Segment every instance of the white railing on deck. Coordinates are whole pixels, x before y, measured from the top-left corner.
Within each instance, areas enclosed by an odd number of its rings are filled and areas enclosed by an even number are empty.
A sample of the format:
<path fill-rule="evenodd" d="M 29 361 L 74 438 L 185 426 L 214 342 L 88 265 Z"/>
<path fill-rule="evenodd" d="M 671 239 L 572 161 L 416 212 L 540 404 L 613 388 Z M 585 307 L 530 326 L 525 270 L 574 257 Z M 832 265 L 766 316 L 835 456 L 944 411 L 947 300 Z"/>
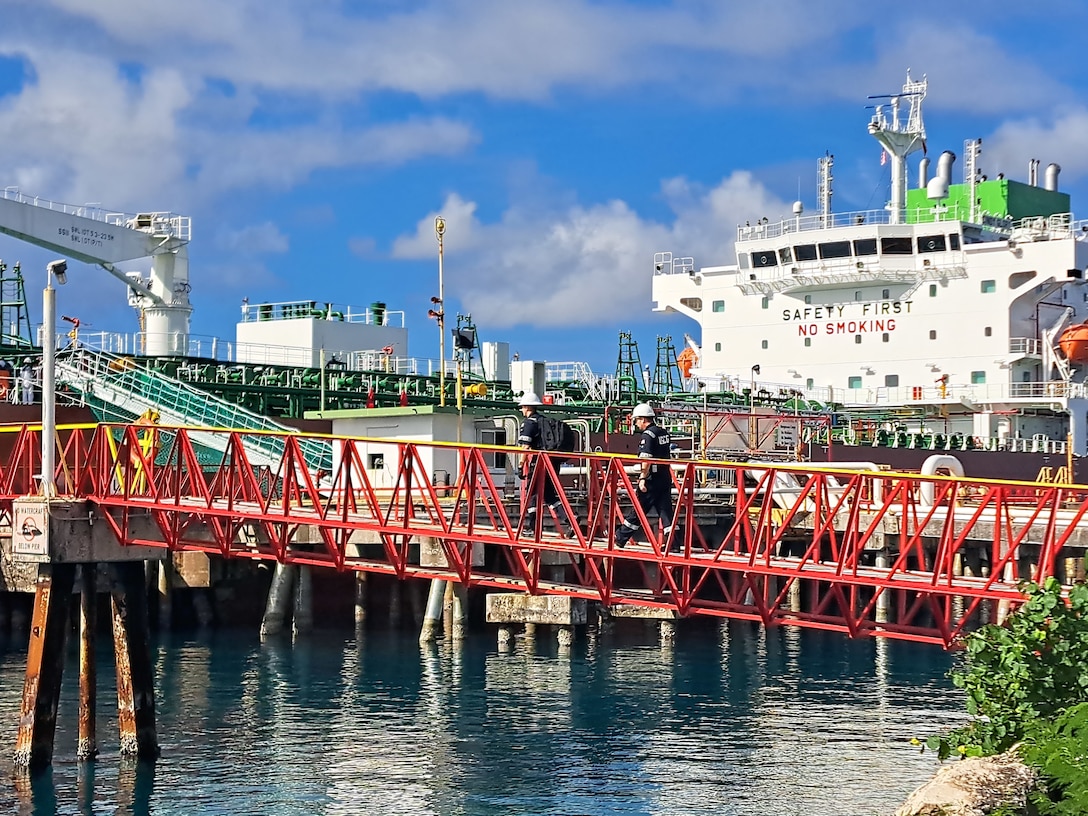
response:
<path fill-rule="evenodd" d="M 18 187 L 9 187 L 3 189 L 0 198 L 92 220 L 116 226 L 148 232 L 158 235 L 167 235 L 186 242 L 191 240 L 191 218 L 168 212 L 127 213 L 110 211 L 97 204 L 71 205 L 21 193 Z"/>

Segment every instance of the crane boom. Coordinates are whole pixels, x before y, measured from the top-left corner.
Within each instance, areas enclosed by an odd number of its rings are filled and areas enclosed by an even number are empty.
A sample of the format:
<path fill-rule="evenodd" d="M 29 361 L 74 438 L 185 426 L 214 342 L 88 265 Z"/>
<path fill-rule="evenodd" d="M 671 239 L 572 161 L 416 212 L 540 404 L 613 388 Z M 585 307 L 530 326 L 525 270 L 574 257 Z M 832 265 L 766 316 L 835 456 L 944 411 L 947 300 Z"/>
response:
<path fill-rule="evenodd" d="M 143 213 L 134 215 L 109 212 L 97 207 L 67 205 L 25 195 L 13 188 L 6 188 L 0 196 L 0 232 L 76 260 L 98 265 L 124 282 L 133 294 L 131 299 L 143 316 L 144 350 L 148 355 L 187 353 L 190 315 L 187 245 L 191 236 L 190 218 L 170 213 Z M 115 268 L 114 264 L 145 257 L 152 257 L 152 271 L 147 279 L 137 273 L 125 273 Z"/>

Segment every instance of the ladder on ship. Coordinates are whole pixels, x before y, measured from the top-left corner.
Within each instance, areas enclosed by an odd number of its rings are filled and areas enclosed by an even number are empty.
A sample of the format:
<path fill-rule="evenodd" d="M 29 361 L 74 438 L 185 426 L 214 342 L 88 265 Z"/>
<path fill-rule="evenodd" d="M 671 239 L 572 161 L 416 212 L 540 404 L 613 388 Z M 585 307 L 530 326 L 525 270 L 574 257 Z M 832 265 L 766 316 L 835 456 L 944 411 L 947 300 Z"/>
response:
<path fill-rule="evenodd" d="M 657 337 L 657 356 L 653 375 L 652 390 L 657 395 L 665 395 L 680 390 L 679 366 L 671 335 Z"/>
<path fill-rule="evenodd" d="M 162 373 L 145 369 L 130 358 L 83 348 L 58 353 L 56 361 L 56 380 L 81 394 L 89 403 L 108 404 L 136 416 L 149 410 L 158 411 L 161 425 L 199 428 L 291 433 L 295 430 L 267 417 L 197 389 Z M 276 466 L 282 461 L 285 445 L 283 439 L 275 436 L 246 435 L 245 448 L 252 464 L 258 466 Z M 310 470 L 332 470 L 332 447 L 330 441 L 308 438 L 300 441 L 300 449 Z M 198 444 L 223 453 L 229 440 L 224 433 L 189 432 Z"/>

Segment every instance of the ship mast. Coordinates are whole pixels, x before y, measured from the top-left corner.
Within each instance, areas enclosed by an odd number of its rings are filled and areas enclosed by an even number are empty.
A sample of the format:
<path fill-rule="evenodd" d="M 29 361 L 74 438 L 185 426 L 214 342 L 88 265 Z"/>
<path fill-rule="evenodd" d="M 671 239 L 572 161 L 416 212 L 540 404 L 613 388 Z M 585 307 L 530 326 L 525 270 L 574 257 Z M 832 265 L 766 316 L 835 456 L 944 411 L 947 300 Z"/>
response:
<path fill-rule="evenodd" d="M 912 81 L 909 71 L 901 93 L 897 94 L 870 96 L 869 99 L 888 99 L 887 103 L 876 105 L 874 115 L 868 126 L 868 131 L 882 146 L 890 158 L 891 170 L 891 199 L 888 206 L 891 224 L 902 223 L 905 209 L 907 177 L 906 158 L 919 149 L 924 151 L 926 135 L 922 118 L 922 102 L 926 94 L 927 80 L 925 76 L 919 81 Z M 909 101 L 909 110 L 905 122 L 900 121 L 900 103 L 904 100 Z M 885 107 L 890 108 L 889 115 L 885 113 Z"/>

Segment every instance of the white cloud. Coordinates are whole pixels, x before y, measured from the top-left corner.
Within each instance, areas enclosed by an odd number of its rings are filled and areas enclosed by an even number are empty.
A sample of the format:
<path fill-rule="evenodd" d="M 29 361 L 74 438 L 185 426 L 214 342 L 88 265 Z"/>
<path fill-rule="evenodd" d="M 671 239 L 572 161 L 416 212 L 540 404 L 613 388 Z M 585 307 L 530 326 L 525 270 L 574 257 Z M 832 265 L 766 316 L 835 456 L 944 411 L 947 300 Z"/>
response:
<path fill-rule="evenodd" d="M 289 239 L 277 226 L 269 221 L 235 230 L 222 229 L 216 239 L 217 246 L 228 251 L 249 255 L 262 254 L 285 253 L 289 248 Z"/>
<path fill-rule="evenodd" d="M 444 245 L 449 257 L 444 269 L 447 297 L 454 296 L 480 322 L 500 329 L 520 324 L 534 326 L 596 326 L 643 316 L 649 308 L 653 253 L 672 250 L 676 255 L 693 255 L 700 266 L 730 263 L 736 224 L 766 215 L 778 216 L 789 212 L 789 204 L 776 199 L 746 172 L 737 172 L 709 191 L 679 178 L 664 183 L 662 193 L 676 216 L 668 225 L 642 218 L 621 200 L 590 206 L 572 206 L 561 212 L 541 213 L 518 207 L 508 210 L 498 223 L 484 224 L 476 218 L 476 204 L 451 193 L 440 210 L 447 223 Z M 434 212 L 419 220 L 414 233 L 396 240 L 392 254 L 398 258 L 426 258 L 435 256 Z"/>
<path fill-rule="evenodd" d="M 992 177 L 999 171 L 1018 178 L 1026 178 L 1027 161 L 1032 158 L 1040 159 L 1044 168 L 1051 162 L 1056 162 L 1062 166 L 1061 179 L 1079 179 L 1088 175 L 1088 108 L 1079 107 L 1062 110 L 1052 121 L 1044 122 L 1034 118 L 1008 122 L 999 127 L 990 138 L 984 141 L 980 163 Z"/>

